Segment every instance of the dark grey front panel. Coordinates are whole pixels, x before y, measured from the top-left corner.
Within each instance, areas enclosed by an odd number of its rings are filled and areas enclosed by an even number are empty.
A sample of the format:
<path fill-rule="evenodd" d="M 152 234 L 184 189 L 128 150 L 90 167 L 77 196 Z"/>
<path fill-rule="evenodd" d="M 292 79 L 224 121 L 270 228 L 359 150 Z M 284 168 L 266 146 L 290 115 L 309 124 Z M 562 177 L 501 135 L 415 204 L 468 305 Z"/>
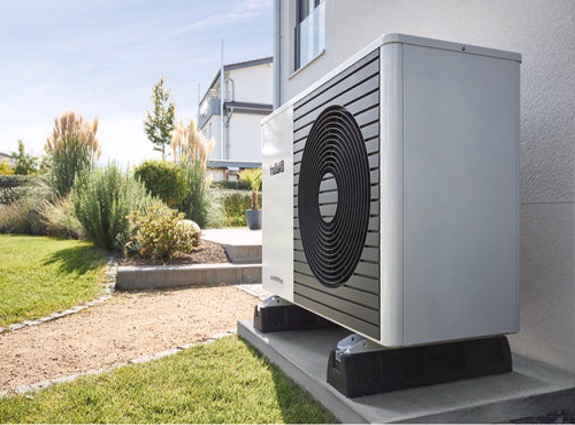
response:
<path fill-rule="evenodd" d="M 379 51 L 375 50 L 294 105 L 294 301 L 353 330 L 378 339 L 380 335 L 380 233 L 379 202 L 380 160 L 379 156 L 380 136 L 380 70 Z M 327 285 L 319 281 L 309 263 L 311 253 L 306 254 L 302 241 L 298 208 L 298 197 L 300 186 L 310 182 L 300 181 L 300 168 L 310 132 L 316 121 L 325 111 L 340 106 L 351 114 L 360 130 L 366 155 L 367 179 L 359 179 L 365 184 L 368 195 L 368 217 L 365 222 L 366 234 L 354 269 L 347 280 L 337 285 Z M 318 201 L 323 219 L 329 221 L 341 205 L 341 193 L 334 179 L 326 178 L 318 190 Z"/>

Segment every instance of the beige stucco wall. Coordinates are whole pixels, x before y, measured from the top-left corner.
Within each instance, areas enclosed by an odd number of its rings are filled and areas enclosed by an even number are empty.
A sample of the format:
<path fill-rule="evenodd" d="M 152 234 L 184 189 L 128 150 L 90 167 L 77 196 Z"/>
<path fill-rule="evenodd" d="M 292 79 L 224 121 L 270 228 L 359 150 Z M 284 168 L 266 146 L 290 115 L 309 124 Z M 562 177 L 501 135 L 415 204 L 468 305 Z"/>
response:
<path fill-rule="evenodd" d="M 293 25 L 292 18 L 293 0 L 281 1 L 281 83 L 282 103 L 295 95 L 381 34 L 399 32 L 518 52 L 523 55 L 521 74 L 521 172 L 522 178 L 521 205 L 521 332 L 509 338 L 514 351 L 575 371 L 575 88 L 575 1 L 567 0 L 326 0 L 326 52 L 293 75 Z"/>

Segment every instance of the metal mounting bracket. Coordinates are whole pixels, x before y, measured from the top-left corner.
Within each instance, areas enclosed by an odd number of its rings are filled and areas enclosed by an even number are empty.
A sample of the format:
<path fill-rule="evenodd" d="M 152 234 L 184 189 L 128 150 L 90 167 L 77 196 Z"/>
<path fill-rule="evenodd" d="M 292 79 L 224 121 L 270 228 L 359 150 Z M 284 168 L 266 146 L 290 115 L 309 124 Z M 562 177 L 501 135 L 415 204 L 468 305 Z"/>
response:
<path fill-rule="evenodd" d="M 338 362 L 341 361 L 341 357 L 344 355 L 348 355 L 362 353 L 384 350 L 387 348 L 378 344 L 363 336 L 356 334 L 352 334 L 338 342 L 337 347 L 335 351 L 335 358 Z"/>

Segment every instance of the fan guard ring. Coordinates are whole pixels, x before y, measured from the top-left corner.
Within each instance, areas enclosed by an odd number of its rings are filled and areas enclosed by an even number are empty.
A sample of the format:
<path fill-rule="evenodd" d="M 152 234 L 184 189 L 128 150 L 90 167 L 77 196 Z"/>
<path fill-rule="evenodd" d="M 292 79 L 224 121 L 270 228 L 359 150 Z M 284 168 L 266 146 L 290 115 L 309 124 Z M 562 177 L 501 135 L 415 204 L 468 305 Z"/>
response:
<path fill-rule="evenodd" d="M 370 212 L 370 173 L 368 157 L 364 140 L 359 126 L 351 113 L 343 107 L 335 105 L 325 109 L 315 121 L 308 135 L 301 161 L 298 190 L 298 213 L 302 245 L 309 266 L 315 277 L 322 285 L 334 288 L 342 285 L 350 278 L 360 260 L 368 231 Z M 335 178 L 337 197 L 335 204 L 335 214 L 331 220 L 325 220 L 320 209 L 320 200 L 324 190 L 326 175 Z"/>

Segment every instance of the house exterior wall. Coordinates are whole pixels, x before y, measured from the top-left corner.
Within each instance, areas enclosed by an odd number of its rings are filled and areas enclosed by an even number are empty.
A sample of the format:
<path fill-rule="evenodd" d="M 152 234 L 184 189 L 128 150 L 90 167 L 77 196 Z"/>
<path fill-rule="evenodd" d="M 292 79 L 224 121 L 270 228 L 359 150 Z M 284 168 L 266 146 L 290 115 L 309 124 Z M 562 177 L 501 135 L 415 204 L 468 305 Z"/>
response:
<path fill-rule="evenodd" d="M 261 161 L 260 125 L 263 115 L 239 113 L 234 112 L 230 121 L 230 157 L 237 161 Z"/>
<path fill-rule="evenodd" d="M 221 158 L 222 153 L 221 138 L 221 124 L 220 115 L 212 115 L 205 124 L 201 130 L 206 138 L 209 139 L 213 137 L 216 142 L 213 150 L 209 155 L 208 159 L 214 159 Z"/>
<path fill-rule="evenodd" d="M 247 102 L 267 104 L 272 104 L 273 83 L 272 72 L 272 64 L 268 63 L 252 67 L 236 69 L 229 72 L 229 76 L 234 82 L 234 100 L 243 102 Z M 228 93 L 232 86 L 228 83 Z"/>
<path fill-rule="evenodd" d="M 326 50 L 294 74 L 293 69 L 293 36 L 295 0 L 279 1 L 281 30 L 280 51 L 280 103 L 287 101 L 380 35 L 397 32 L 517 52 L 522 53 L 521 80 L 521 301 L 521 332 L 509 338 L 514 351 L 575 372 L 575 95 L 575 2 L 568 0 L 466 0 L 363 0 L 359 2 L 344 0 L 326 0 Z"/>
<path fill-rule="evenodd" d="M 260 110 L 249 110 L 233 107 L 228 102 L 238 102 L 244 105 L 248 104 L 267 105 L 270 111 L 273 100 L 273 67 L 271 62 L 245 65 L 247 63 L 225 65 L 230 68 L 225 71 L 225 80 L 223 93 L 225 110 L 224 125 L 222 138 L 222 121 L 220 113 L 220 100 L 222 96 L 219 78 L 216 78 L 204 97 L 200 106 L 199 125 L 200 129 L 206 137 L 215 137 L 215 148 L 209 156 L 209 160 L 222 159 L 233 161 L 244 161 L 261 162 L 260 122 L 264 115 Z M 211 89 L 213 93 L 213 98 L 209 95 Z"/>

